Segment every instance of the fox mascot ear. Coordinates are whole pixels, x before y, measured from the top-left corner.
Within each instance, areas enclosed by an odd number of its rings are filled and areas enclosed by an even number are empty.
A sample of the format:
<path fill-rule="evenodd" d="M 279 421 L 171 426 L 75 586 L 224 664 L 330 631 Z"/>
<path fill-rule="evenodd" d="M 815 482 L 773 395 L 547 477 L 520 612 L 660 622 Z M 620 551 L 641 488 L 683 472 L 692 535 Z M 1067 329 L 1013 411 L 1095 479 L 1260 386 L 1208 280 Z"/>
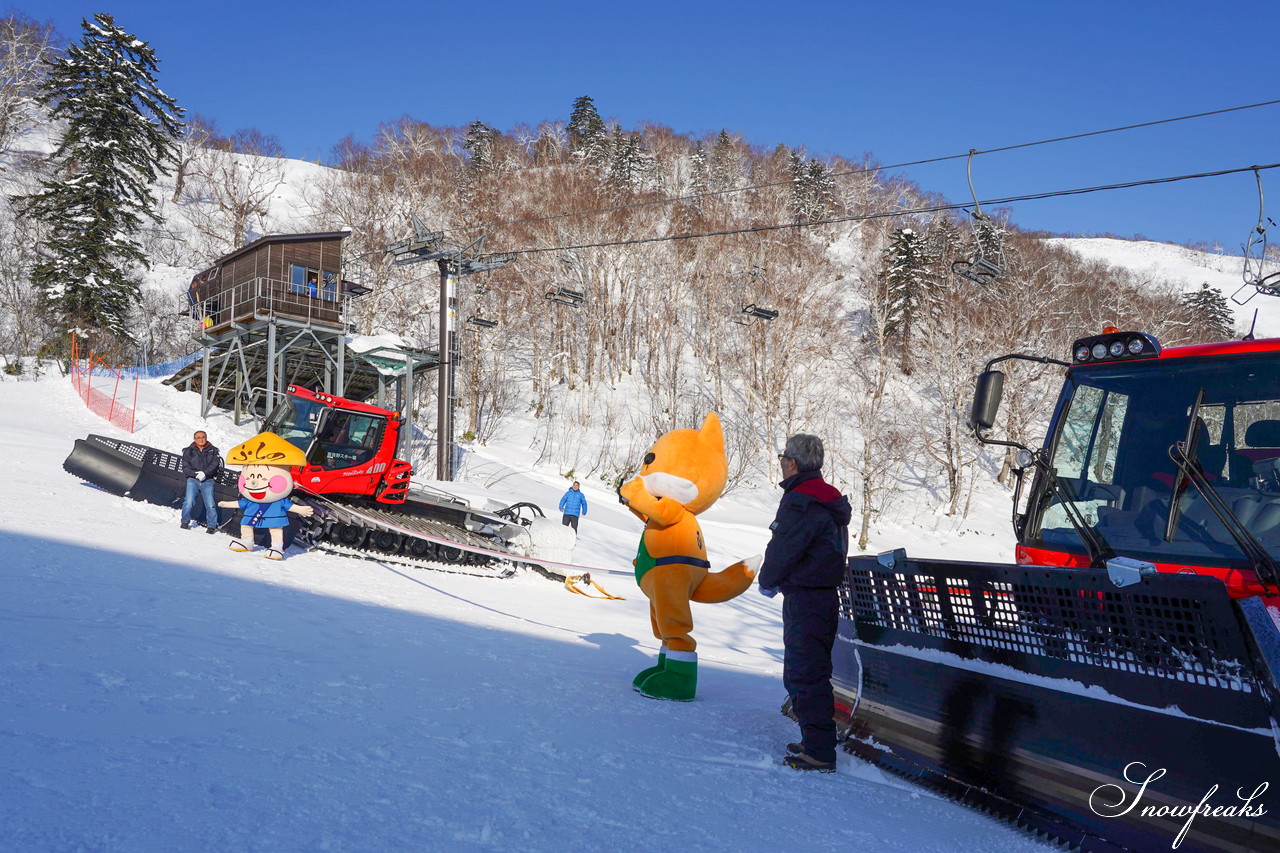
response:
<path fill-rule="evenodd" d="M 697 458 L 695 472 L 699 493 L 697 499 L 685 505 L 691 513 L 698 514 L 710 507 L 720 496 L 726 487 L 728 472 L 723 433 L 720 420 L 714 412 L 709 412 L 696 435 L 696 447 L 693 451 Z"/>
<path fill-rule="evenodd" d="M 710 412 L 705 418 L 699 432 L 699 441 L 717 456 L 724 456 L 725 450 L 723 433 L 721 423 L 718 417 L 714 412 Z"/>

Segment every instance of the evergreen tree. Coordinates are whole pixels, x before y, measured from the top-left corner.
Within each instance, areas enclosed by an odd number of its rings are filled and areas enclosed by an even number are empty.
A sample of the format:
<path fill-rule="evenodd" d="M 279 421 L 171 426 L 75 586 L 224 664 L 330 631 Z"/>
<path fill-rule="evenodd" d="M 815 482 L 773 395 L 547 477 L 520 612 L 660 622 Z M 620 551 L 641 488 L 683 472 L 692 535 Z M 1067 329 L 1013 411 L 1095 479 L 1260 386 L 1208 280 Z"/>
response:
<path fill-rule="evenodd" d="M 639 133 L 633 133 L 628 136 L 623 134 L 620 127 L 615 125 L 614 131 L 613 152 L 609 169 L 609 180 L 617 189 L 632 190 L 640 188 L 644 179 L 652 169 L 652 161 L 650 155 L 644 148 Z"/>
<path fill-rule="evenodd" d="M 583 96 L 576 99 L 566 130 L 569 140 L 570 152 L 596 165 L 605 165 L 609 159 L 608 130 L 597 110 L 591 97 Z"/>
<path fill-rule="evenodd" d="M 691 155 L 689 186 L 689 193 L 695 195 L 706 193 L 709 187 L 709 168 L 707 152 L 703 142 L 699 140 L 695 144 L 694 149 Z"/>
<path fill-rule="evenodd" d="M 155 84 L 156 58 L 148 45 L 118 27 L 110 15 L 99 13 L 92 22 L 83 19 L 84 41 L 68 48 L 66 58 L 54 63 L 41 88 L 41 98 L 55 120 L 65 121 L 65 132 L 53 157 L 57 179 L 42 181 L 40 192 L 14 200 L 23 214 L 48 226 L 46 259 L 35 266 L 31 278 L 58 333 L 77 327 L 92 336 L 122 343 L 132 341 L 127 327 L 128 313 L 139 297 L 138 267 L 149 263 L 134 238 L 145 218 L 158 221 L 149 185 L 175 161 L 183 110 Z"/>
<path fill-rule="evenodd" d="M 1004 247 L 1007 232 L 1000 224 L 983 214 L 974 218 L 974 243 L 976 251 L 986 260 L 1001 268 L 1005 266 Z"/>
<path fill-rule="evenodd" d="M 1193 321 L 1200 326 L 1206 339 L 1214 342 L 1232 340 L 1236 335 L 1232 313 L 1226 299 L 1221 291 L 1204 282 L 1198 290 L 1182 294 L 1182 301 L 1192 315 Z"/>
<path fill-rule="evenodd" d="M 911 374 L 911 339 L 912 331 L 934 290 L 930 278 L 931 258 L 925 238 L 909 228 L 900 228 L 892 233 L 883 253 L 883 266 L 879 277 L 881 282 L 880 297 L 884 302 L 885 337 L 896 339 L 901 356 L 900 367 L 904 373 Z"/>
<path fill-rule="evenodd" d="M 712 149 L 710 167 L 710 185 L 713 190 L 720 192 L 736 189 L 743 169 L 734 140 L 723 128 Z"/>
<path fill-rule="evenodd" d="M 965 251 L 965 240 L 958 223 L 949 216 L 943 215 L 933 222 L 928 230 L 926 240 L 926 250 L 931 262 L 929 275 L 930 287 L 935 290 L 945 289 L 953 280 L 952 264 L 958 260 L 968 260 L 962 257 Z"/>
<path fill-rule="evenodd" d="M 834 200 L 834 187 L 826 166 L 816 159 L 811 158 L 806 162 L 800 152 L 793 149 L 788 152 L 787 163 L 788 174 L 792 182 L 790 207 L 793 220 L 798 223 L 819 219 Z"/>
<path fill-rule="evenodd" d="M 469 160 L 469 169 L 475 173 L 482 173 L 490 170 L 494 162 L 494 142 L 497 131 L 487 125 L 482 121 L 475 121 L 468 126 L 462 146 L 463 150 L 467 152 Z"/>

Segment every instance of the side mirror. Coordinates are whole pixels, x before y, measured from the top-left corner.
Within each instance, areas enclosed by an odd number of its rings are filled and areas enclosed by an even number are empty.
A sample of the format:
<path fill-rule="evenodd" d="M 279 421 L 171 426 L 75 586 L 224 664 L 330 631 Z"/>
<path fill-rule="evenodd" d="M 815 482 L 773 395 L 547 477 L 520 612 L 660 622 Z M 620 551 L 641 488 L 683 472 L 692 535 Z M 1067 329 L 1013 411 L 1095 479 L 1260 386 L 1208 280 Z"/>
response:
<path fill-rule="evenodd" d="M 980 374 L 976 381 L 974 400 L 969 420 L 969 427 L 975 431 L 989 429 L 994 425 L 1001 400 L 1005 375 L 1001 370 L 987 370 Z"/>

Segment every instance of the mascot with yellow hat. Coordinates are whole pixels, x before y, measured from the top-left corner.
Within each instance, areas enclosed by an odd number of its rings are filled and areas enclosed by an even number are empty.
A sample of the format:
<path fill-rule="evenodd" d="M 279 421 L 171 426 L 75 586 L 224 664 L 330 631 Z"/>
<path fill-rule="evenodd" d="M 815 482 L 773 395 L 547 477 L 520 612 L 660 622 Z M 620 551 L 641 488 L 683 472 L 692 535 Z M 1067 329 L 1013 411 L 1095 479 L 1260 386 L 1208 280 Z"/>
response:
<path fill-rule="evenodd" d="M 217 506 L 231 508 L 238 507 L 241 511 L 241 538 L 233 541 L 229 547 L 234 551 L 245 552 L 254 550 L 254 532 L 258 527 L 270 530 L 271 547 L 264 556 L 276 560 L 283 559 L 284 528 L 289 524 L 288 512 L 309 518 L 314 511 L 310 506 L 294 504 L 289 497 L 295 485 L 289 468 L 307 464 L 304 452 L 275 434 L 264 432 L 234 447 L 227 453 L 226 465 L 244 467 L 238 479 L 238 490 L 242 496 L 239 501 L 221 501 Z"/>
<path fill-rule="evenodd" d="M 646 454 L 637 477 L 619 487 L 619 498 L 645 525 L 635 563 L 637 581 L 649 600 L 653 635 L 662 642 L 657 663 L 634 676 L 633 689 L 650 698 L 689 701 L 695 697 L 697 678 L 696 642 L 690 635 L 693 625 L 690 601 L 712 603 L 730 600 L 750 587 L 761 558 L 738 562 L 717 573 L 710 573 L 704 539 L 696 516 L 711 506 L 720 496 L 727 483 L 727 467 L 721 424 L 715 412 L 708 414 L 700 429 L 678 429 L 661 436 Z"/>

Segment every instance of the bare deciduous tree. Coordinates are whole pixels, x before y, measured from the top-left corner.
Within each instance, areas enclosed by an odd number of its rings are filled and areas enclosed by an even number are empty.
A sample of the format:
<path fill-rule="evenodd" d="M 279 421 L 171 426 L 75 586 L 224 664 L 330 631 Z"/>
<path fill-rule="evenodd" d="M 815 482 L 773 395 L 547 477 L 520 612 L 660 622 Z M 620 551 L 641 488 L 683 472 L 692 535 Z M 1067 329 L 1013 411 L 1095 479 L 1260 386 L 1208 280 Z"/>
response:
<path fill-rule="evenodd" d="M 36 97 L 41 83 L 47 75 L 50 64 L 60 53 L 56 45 L 61 41 L 52 21 L 38 22 L 19 12 L 11 12 L 0 18 L 0 152 L 7 151 L 14 138 L 43 120 L 44 112 Z"/>

